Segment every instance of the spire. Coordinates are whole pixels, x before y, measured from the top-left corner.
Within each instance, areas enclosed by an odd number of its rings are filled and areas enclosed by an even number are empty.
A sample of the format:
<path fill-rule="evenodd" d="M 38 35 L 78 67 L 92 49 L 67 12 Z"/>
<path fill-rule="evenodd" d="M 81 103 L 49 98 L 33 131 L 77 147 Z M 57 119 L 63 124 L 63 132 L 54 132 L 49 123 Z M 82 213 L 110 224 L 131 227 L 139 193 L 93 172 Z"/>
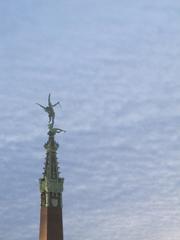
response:
<path fill-rule="evenodd" d="M 48 100 L 48 106 L 46 107 L 40 104 L 37 104 L 46 111 L 48 114 L 49 119 L 48 128 L 48 140 L 46 144 L 44 144 L 44 148 L 46 149 L 46 158 L 44 167 L 43 178 L 40 179 L 40 191 L 42 196 L 41 197 L 41 206 L 50 206 L 52 205 L 51 200 L 51 194 L 57 195 L 57 196 L 62 193 L 63 189 L 63 183 L 64 179 L 59 176 L 60 175 L 59 170 L 56 153 L 59 146 L 59 145 L 55 140 L 55 135 L 58 133 L 65 132 L 65 131 L 59 128 L 55 128 L 54 126 L 55 114 L 54 107 L 61 103 L 57 102 L 56 104 L 52 104 L 50 99 L 51 95 L 49 93 Z M 59 205 L 61 205 L 61 201 L 60 200 Z"/>
<path fill-rule="evenodd" d="M 60 175 L 57 158 L 57 152 L 59 145 L 55 140 L 55 136 L 57 133 L 66 132 L 59 128 L 54 127 L 55 114 L 54 107 L 61 103 L 51 104 L 50 93 L 48 99 L 48 106 L 44 106 L 40 104 L 37 104 L 42 108 L 43 108 L 46 113 L 48 113 L 49 120 L 48 125 L 48 139 L 44 146 L 46 151 L 46 155 L 43 174 L 42 178 L 39 179 L 40 190 L 41 196 L 41 203 L 40 226 L 40 231 L 39 240 L 63 240 L 63 233 L 62 210 L 62 198 L 63 186 L 64 178 L 60 177 Z"/>
<path fill-rule="evenodd" d="M 49 132 L 49 137 L 48 141 L 44 146 L 44 147 L 46 150 L 46 160 L 44 169 L 43 176 L 50 180 L 57 179 L 58 179 L 59 176 L 58 165 L 56 154 L 57 148 L 58 150 L 59 145 L 55 142 L 54 135 Z"/>
<path fill-rule="evenodd" d="M 51 195 L 53 192 L 54 196 L 58 197 L 62 194 L 63 190 L 63 185 L 64 179 L 60 177 L 59 169 L 58 164 L 56 153 L 57 150 L 59 145 L 58 144 L 55 140 L 55 138 L 54 133 L 53 135 L 51 131 L 48 132 L 49 137 L 47 143 L 43 146 L 46 150 L 46 156 L 44 168 L 43 176 L 40 180 L 40 191 L 42 196 L 41 199 L 41 206 L 48 206 L 46 207 L 53 205 L 51 201 Z M 56 206 L 62 206 L 61 198 L 59 202 Z"/>

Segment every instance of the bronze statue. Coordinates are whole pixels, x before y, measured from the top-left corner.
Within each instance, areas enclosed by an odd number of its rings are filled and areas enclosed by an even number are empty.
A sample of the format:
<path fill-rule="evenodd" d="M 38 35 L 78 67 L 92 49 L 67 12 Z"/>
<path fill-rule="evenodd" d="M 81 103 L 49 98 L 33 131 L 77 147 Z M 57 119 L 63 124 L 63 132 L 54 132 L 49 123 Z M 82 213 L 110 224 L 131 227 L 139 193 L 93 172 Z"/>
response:
<path fill-rule="evenodd" d="M 53 104 L 52 104 L 50 99 L 51 95 L 49 93 L 48 100 L 48 106 L 46 107 L 38 103 L 37 104 L 47 112 L 49 117 L 49 124 L 52 124 L 52 128 L 54 125 L 55 113 L 53 108 L 59 104 L 60 106 L 60 102 L 58 101 L 57 103 Z"/>

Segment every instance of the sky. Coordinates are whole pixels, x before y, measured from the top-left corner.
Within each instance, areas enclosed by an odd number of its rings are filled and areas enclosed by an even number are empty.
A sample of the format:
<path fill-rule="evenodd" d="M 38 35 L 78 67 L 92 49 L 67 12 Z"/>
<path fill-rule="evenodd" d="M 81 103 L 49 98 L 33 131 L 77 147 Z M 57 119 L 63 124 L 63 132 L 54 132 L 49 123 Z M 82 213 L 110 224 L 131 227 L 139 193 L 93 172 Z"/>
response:
<path fill-rule="evenodd" d="M 25 0 L 0 1 L 0 122 L 1 126 L 0 139 L 0 240 L 31 240 L 38 239 L 39 229 L 40 196 L 38 180 L 42 175 L 45 153 L 43 145 L 47 140 L 47 116 L 35 103 L 47 104 L 48 93 L 52 93 L 52 102 L 61 101 L 61 107 L 56 107 L 56 126 L 68 131 L 64 134 L 58 135 L 57 140 L 60 145 L 58 155 L 61 171 L 61 176 L 65 178 L 63 197 L 64 240 L 117 240 L 121 239 L 132 240 L 179 240 L 180 236 L 180 69 L 180 2 L 176 0 L 158 0 L 154 1 L 144 0 L 75 0 Z"/>

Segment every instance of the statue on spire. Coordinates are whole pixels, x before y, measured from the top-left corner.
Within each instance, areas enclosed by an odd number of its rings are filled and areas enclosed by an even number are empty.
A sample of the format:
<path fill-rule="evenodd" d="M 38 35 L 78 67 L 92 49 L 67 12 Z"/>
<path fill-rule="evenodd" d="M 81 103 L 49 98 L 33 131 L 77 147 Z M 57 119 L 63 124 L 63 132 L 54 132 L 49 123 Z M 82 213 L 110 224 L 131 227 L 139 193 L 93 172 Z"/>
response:
<path fill-rule="evenodd" d="M 57 103 L 53 104 L 51 102 L 51 96 L 49 93 L 48 100 L 48 106 L 46 106 L 46 107 L 38 103 L 36 104 L 39 105 L 42 109 L 43 107 L 44 111 L 48 113 L 49 121 L 48 126 L 49 130 L 49 134 L 54 136 L 55 135 L 57 134 L 55 133 L 65 132 L 65 131 L 59 128 L 54 128 L 55 113 L 54 108 L 55 106 L 60 105 L 60 104 L 59 100 Z"/>
<path fill-rule="evenodd" d="M 61 103 L 58 101 L 57 103 L 53 104 L 51 102 L 51 96 L 49 93 L 48 100 L 48 106 L 46 106 L 46 107 L 38 103 L 37 104 L 47 112 L 49 117 L 49 125 L 50 123 L 53 128 L 54 125 L 55 114 L 54 107 L 56 106 Z"/>

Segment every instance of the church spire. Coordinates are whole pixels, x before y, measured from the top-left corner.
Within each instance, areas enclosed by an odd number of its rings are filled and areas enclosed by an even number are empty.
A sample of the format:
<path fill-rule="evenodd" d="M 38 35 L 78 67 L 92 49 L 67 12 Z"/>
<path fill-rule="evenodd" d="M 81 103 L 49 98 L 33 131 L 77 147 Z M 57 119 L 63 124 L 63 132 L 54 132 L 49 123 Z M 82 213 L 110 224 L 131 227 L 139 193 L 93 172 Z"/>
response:
<path fill-rule="evenodd" d="M 41 205 L 40 228 L 40 236 L 39 240 L 63 240 L 63 235 L 62 214 L 62 199 L 63 185 L 64 179 L 60 177 L 58 163 L 56 154 L 58 149 L 59 145 L 55 140 L 55 136 L 57 133 L 64 132 L 62 129 L 54 127 L 54 122 L 55 116 L 54 107 L 60 103 L 52 104 L 50 99 L 50 95 L 49 93 L 48 101 L 48 105 L 49 106 L 45 107 L 39 104 L 37 104 L 47 112 L 49 117 L 48 130 L 48 140 L 44 147 L 46 150 L 46 156 L 43 175 L 39 181 L 40 185 L 41 199 Z"/>
<path fill-rule="evenodd" d="M 44 146 L 44 147 L 46 150 L 46 160 L 44 170 L 43 176 L 50 180 L 51 179 L 58 179 L 59 175 L 58 169 L 58 165 L 57 161 L 56 152 L 58 148 L 58 144 L 55 142 L 54 135 L 49 132 L 49 137 L 48 141 Z"/>

